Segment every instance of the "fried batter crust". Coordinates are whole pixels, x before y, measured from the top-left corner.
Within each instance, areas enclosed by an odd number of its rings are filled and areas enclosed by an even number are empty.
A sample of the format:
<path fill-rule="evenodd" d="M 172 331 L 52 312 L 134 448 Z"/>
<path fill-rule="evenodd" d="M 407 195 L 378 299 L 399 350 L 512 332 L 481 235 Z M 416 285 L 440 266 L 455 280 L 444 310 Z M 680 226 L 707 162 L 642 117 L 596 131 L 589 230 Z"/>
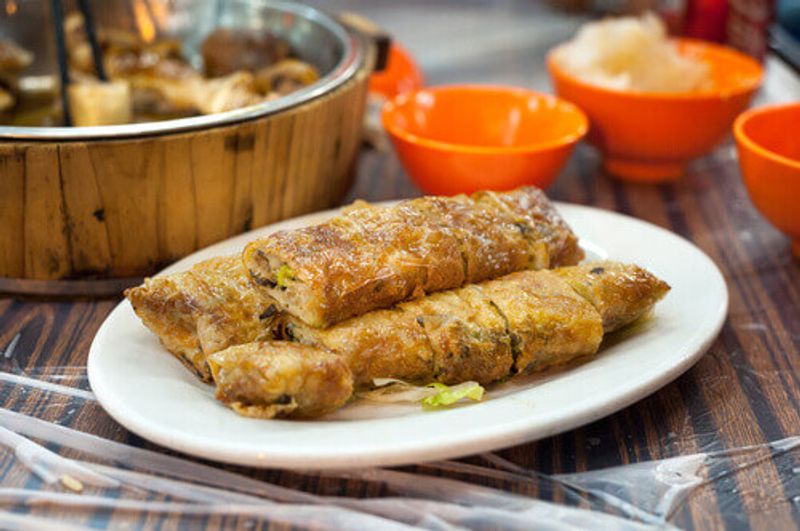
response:
<path fill-rule="evenodd" d="M 453 385 L 470 379 L 486 385 L 518 373 L 537 371 L 597 353 L 605 330 L 609 332 L 644 315 L 670 289 L 664 282 L 637 266 L 608 262 L 601 262 L 551 271 L 519 272 L 491 281 L 439 293 L 398 305 L 390 310 L 377 310 L 326 329 L 313 328 L 290 316 L 281 316 L 277 329 L 284 340 L 232 347 L 208 356 L 221 399 L 243 415 L 263 417 L 309 417 L 332 411 L 345 402 L 354 389 L 372 387 L 374 378 L 396 378 L 422 385 L 435 381 Z"/>
<path fill-rule="evenodd" d="M 209 355 L 207 359 L 217 386 L 216 397 L 242 415 L 261 418 L 272 418 L 276 416 L 290 416 L 298 418 L 319 416 L 339 408 L 350 398 L 353 390 L 352 374 L 343 358 L 326 351 L 294 343 L 267 341 L 235 346 Z"/>
<path fill-rule="evenodd" d="M 278 337 L 332 351 L 344 357 L 353 372 L 356 387 L 370 387 L 374 378 L 396 378 L 418 383 L 437 381 L 448 384 L 472 380 L 489 383 L 513 374 L 532 371 L 570 362 L 574 358 L 595 353 L 599 348 L 604 331 L 612 331 L 644 315 L 669 289 L 668 285 L 638 266 L 609 262 L 602 262 L 553 270 L 517 272 L 498 279 L 434 294 L 400 304 L 389 310 L 379 310 L 348 320 L 326 329 L 311 328 L 295 317 L 283 314 L 276 325 Z M 597 273 L 600 266 L 605 273 Z"/>
<path fill-rule="evenodd" d="M 322 328 L 365 313 L 433 292 L 498 277 L 516 271 L 575 264 L 583 257 L 577 239 L 540 190 L 531 186 L 504 193 L 480 193 L 470 197 L 426 197 L 405 201 L 389 208 L 360 203 L 325 223 L 297 230 L 278 232 L 248 245 L 243 254 L 244 263 L 255 282 L 287 311 L 309 325 Z"/>
<path fill-rule="evenodd" d="M 184 272 L 146 279 L 143 285 L 126 290 L 125 295 L 144 324 L 157 335 L 165 348 L 195 372 L 205 381 L 212 381 L 206 359 L 207 355 L 234 345 L 246 343 L 269 337 L 271 331 L 270 324 L 274 311 L 273 301 L 265 294 L 254 288 L 238 256 L 209 259 Z"/>

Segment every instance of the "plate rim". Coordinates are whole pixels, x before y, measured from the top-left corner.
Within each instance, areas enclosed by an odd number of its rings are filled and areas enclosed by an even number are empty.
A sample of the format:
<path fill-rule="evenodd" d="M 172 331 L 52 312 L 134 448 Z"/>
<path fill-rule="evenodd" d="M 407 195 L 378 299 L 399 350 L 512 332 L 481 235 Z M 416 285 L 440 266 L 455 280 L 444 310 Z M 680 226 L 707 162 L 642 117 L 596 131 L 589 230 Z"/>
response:
<path fill-rule="evenodd" d="M 110 324 L 126 311 L 132 311 L 127 300 L 120 302 L 105 319 L 92 341 L 87 362 L 87 370 L 90 386 L 102 408 L 116 421 L 128 430 L 154 443 L 187 454 L 220 462 L 263 468 L 268 467 L 291 469 L 328 469 L 371 466 L 392 466 L 464 456 L 513 446 L 572 430 L 621 410 L 661 389 L 693 366 L 708 350 L 720 333 L 728 313 L 729 295 L 724 276 L 712 259 L 691 241 L 662 227 L 634 217 L 595 207 L 553 201 L 557 209 L 572 209 L 619 218 L 622 222 L 639 224 L 689 248 L 710 266 L 721 288 L 721 298 L 712 319 L 713 324 L 701 340 L 680 345 L 680 353 L 675 356 L 676 362 L 650 379 L 643 379 L 623 393 L 606 395 L 597 407 L 569 412 L 565 415 L 554 416 L 531 427 L 530 419 L 518 418 L 513 422 L 494 426 L 484 434 L 474 435 L 453 447 L 451 437 L 431 438 L 422 443 L 402 444 L 387 448 L 376 448 L 366 456 L 361 449 L 339 447 L 316 452 L 304 449 L 304 453 L 278 451 L 274 448 L 256 454 L 244 451 L 232 451 L 230 443 L 222 444 L 215 438 L 193 436 L 176 440 L 164 429 L 134 410 L 124 408 L 98 372 L 98 346 L 110 329 Z M 296 226 L 308 220 L 322 219 L 341 210 L 336 208 L 281 221 L 211 245 L 197 251 L 162 270 L 158 275 L 186 269 L 215 249 L 263 235 L 265 230 L 279 230 L 284 226 Z M 255 419 L 254 422 L 275 422 Z"/>

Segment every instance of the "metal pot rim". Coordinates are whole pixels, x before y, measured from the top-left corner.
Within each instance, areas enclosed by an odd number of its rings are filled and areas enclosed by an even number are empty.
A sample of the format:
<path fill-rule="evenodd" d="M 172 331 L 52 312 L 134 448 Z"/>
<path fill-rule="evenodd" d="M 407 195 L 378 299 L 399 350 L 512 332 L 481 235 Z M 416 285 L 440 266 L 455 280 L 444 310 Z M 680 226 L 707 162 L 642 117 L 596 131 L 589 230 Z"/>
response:
<path fill-rule="evenodd" d="M 162 135 L 211 128 L 243 122 L 278 113 L 328 94 L 352 78 L 364 60 L 364 43 L 327 15 L 312 7 L 288 2 L 270 2 L 269 7 L 281 11 L 288 12 L 319 24 L 336 36 L 342 46 L 342 57 L 333 69 L 315 83 L 277 99 L 251 106 L 213 114 L 176 119 L 143 123 L 84 127 L 28 127 L 0 126 L 0 140 L 56 141 L 85 140 L 95 139 L 106 140 Z"/>

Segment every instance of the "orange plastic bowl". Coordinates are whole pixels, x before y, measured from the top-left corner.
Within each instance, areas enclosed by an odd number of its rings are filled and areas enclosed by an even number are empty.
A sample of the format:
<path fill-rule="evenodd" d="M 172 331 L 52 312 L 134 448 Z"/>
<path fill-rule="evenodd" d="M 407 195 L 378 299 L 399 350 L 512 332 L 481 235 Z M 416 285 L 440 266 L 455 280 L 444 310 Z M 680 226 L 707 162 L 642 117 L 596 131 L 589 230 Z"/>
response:
<path fill-rule="evenodd" d="M 492 86 L 468 85 L 464 86 L 445 86 L 414 91 L 399 96 L 385 105 L 382 112 L 382 123 L 389 133 L 396 151 L 404 167 L 421 189 L 428 194 L 449 195 L 472 192 L 483 189 L 508 190 L 526 184 L 533 184 L 543 188 L 551 184 L 569 157 L 575 145 L 587 133 L 588 121 L 583 112 L 573 105 L 555 97 L 519 88 Z"/>
<path fill-rule="evenodd" d="M 424 84 L 424 76 L 409 52 L 393 41 L 391 45 L 385 70 L 372 75 L 369 82 L 369 92 L 379 94 L 388 99 L 400 94 L 421 88 Z"/>
<path fill-rule="evenodd" d="M 767 219 L 791 238 L 793 254 L 800 259 L 800 137 L 797 133 L 800 122 L 800 102 L 788 105 L 776 105 L 754 109 L 739 116 L 733 127 L 744 181 L 754 204 Z"/>
<path fill-rule="evenodd" d="M 659 182 L 675 180 L 684 174 L 685 167 L 690 160 L 709 152 L 725 138 L 736 116 L 746 108 L 762 82 L 763 69 L 757 62 L 745 55 L 726 47 L 692 39 L 677 39 L 681 53 L 699 57 L 709 64 L 713 82 L 713 89 L 686 93 L 661 93 L 614 90 L 582 82 L 561 69 L 555 59 L 556 48 L 548 54 L 547 63 L 557 95 L 582 107 L 592 123 L 588 140 L 599 148 L 604 156 L 604 168 L 608 173 L 630 181 Z"/>

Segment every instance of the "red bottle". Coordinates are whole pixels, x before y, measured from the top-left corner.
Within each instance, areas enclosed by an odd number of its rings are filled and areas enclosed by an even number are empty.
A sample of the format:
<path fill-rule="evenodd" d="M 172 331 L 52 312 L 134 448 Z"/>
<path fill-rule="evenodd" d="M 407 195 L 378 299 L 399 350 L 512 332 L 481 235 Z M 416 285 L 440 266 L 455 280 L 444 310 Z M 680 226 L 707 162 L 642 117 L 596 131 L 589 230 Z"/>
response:
<path fill-rule="evenodd" d="M 683 32 L 685 36 L 718 42 L 726 42 L 726 29 L 729 9 L 728 0 L 689 0 L 686 9 L 683 27 Z"/>
<path fill-rule="evenodd" d="M 685 36 L 720 42 L 741 50 L 759 59 L 763 59 L 767 49 L 768 39 L 768 29 L 773 17 L 775 6 L 775 0 L 679 0 L 665 3 L 674 6 L 673 10 L 666 12 L 666 18 L 671 30 Z"/>

